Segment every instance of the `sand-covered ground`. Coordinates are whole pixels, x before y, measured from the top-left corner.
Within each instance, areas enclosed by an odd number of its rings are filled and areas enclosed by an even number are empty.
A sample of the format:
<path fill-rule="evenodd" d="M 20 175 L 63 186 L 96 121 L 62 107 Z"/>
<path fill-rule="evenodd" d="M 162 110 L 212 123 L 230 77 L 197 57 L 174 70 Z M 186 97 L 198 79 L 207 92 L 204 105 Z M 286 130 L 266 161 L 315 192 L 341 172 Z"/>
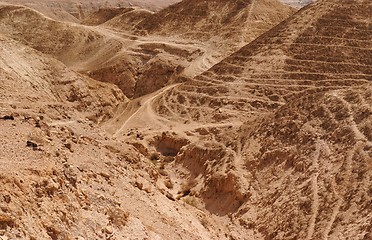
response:
<path fill-rule="evenodd" d="M 319 0 L 299 10 L 274 0 L 162 1 L 2 1 L 0 5 L 0 191 L 0 239 L 170 239 L 240 239 L 371 239 L 372 109 L 372 29 L 371 20 L 372 4 L 367 0 Z M 298 8 L 307 1 L 282 1 Z"/>

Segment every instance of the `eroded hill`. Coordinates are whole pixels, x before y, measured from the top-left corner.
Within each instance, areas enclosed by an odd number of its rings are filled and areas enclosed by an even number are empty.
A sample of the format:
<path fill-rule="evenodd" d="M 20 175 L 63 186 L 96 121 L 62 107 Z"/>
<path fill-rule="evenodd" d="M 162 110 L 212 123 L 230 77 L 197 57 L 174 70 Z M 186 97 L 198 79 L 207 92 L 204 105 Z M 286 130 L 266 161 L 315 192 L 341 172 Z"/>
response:
<path fill-rule="evenodd" d="M 351 3 L 338 6 L 331 1 L 323 1 L 303 9 L 297 14 L 277 26 L 254 41 L 214 66 L 210 69 L 192 80 L 169 91 L 162 99 L 166 104 L 166 109 L 160 103 L 158 111 L 167 115 L 167 108 L 170 112 L 181 113 L 186 112 L 185 118 L 205 122 L 215 121 L 220 123 L 224 119 L 239 119 L 244 113 L 248 118 L 252 113 L 271 112 L 286 103 L 286 97 L 310 89 L 322 91 L 367 83 L 371 80 L 371 49 L 370 22 L 368 18 L 370 10 L 365 2 L 356 2 L 354 8 Z M 180 94 L 184 100 L 180 101 Z M 189 105 L 184 103 L 194 103 Z"/>
<path fill-rule="evenodd" d="M 162 9 L 170 5 L 179 1 L 180 0 L 135 0 L 131 1 L 123 0 L 97 0 L 93 1 L 89 0 L 82 0 L 78 1 L 68 0 L 2 0 L 1 2 L 26 6 L 36 10 L 55 20 L 74 22 L 79 22 L 84 19 L 92 13 L 102 8 L 119 8 L 137 6 L 154 11 Z"/>
<path fill-rule="evenodd" d="M 228 1 L 224 0 L 212 1 L 203 1 L 187 0 L 173 5 L 158 12 L 147 18 L 136 27 L 145 33 L 169 36 L 177 36 L 188 39 L 196 39 L 200 41 L 208 42 L 215 47 L 224 49 L 225 52 L 231 52 L 251 41 L 259 35 L 268 30 L 271 26 L 275 25 L 295 11 L 275 0 L 241 1 Z"/>
<path fill-rule="evenodd" d="M 0 32 L 55 58 L 77 71 L 100 81 L 114 83 L 122 90 L 127 97 L 131 97 L 145 94 L 162 87 L 173 79 L 196 58 L 204 55 L 205 51 L 200 50 L 200 46 L 192 44 L 168 42 L 161 39 L 141 38 L 128 34 L 119 33 L 106 29 L 55 21 L 31 9 L 19 6 L 2 6 L 0 10 L 1 14 L 1 28 Z M 149 74 L 159 79 L 160 84 L 147 83 Z M 136 87 L 138 81 L 142 84 L 142 88 Z M 49 33 L 45 38 L 45 32 Z"/>
<path fill-rule="evenodd" d="M 2 80 L 1 91 L 2 105 L 5 107 L 13 107 L 19 110 L 24 109 L 32 109 L 32 111 L 48 112 L 49 117 L 53 117 L 57 120 L 79 115 L 82 118 L 88 118 L 97 123 L 106 118 L 110 118 L 118 105 L 126 99 L 122 93 L 116 86 L 99 82 L 79 74 L 71 70 L 60 62 L 44 55 L 15 41 L 0 35 L 1 45 L 0 49 L 1 53 L 1 68 Z"/>
<path fill-rule="evenodd" d="M 174 239 L 193 239 L 210 238 L 224 233 L 223 229 L 211 232 L 204 229 L 202 223 L 204 216 L 196 210 L 186 204 L 180 205 L 166 197 L 167 191 L 162 178 L 154 164 L 148 159 L 144 157 L 132 146 L 120 141 L 112 141 L 111 136 L 98 127 L 98 123 L 112 116 L 119 103 L 128 101 L 115 85 L 98 82 L 71 70 L 58 61 L 18 42 L 1 35 L 0 40 L 0 142 L 2 146 L 0 157 L 0 235 L 2 239 L 103 239 L 110 238 L 125 239 L 148 238 L 155 239 L 170 236 Z M 168 211 L 177 207 L 179 211 Z"/>
<path fill-rule="evenodd" d="M 122 136 L 131 129 L 138 128 L 148 133 L 149 150 L 161 152 L 164 160 L 173 155 L 174 160 L 169 163 L 165 162 L 164 167 L 174 179 L 173 194 L 194 204 L 214 216 L 229 216 L 239 227 L 234 230 L 249 233 L 251 238 L 284 239 L 353 238 L 368 239 L 370 217 L 368 203 L 370 187 L 368 183 L 371 176 L 371 81 L 371 24 L 370 20 L 371 4 L 367 1 L 320 1 L 302 10 L 202 74 L 182 84 L 175 85 L 145 101 L 143 106 L 129 119 L 124 116 L 122 128 L 115 132 L 116 136 Z M 155 136 L 153 141 L 151 134 L 168 128 L 169 134 Z M 153 121 L 140 121 L 147 118 Z"/>
<path fill-rule="evenodd" d="M 160 27 L 144 37 L 135 35 L 136 24 L 124 29 L 121 25 L 157 16 L 134 7 L 125 12 L 99 11 L 92 16 L 90 26 L 57 22 L 25 7 L 0 6 L 0 76 L 3 83 L 0 87 L 0 183 L 0 236 L 10 239 L 365 239 L 371 239 L 371 198 L 372 122 L 371 3 L 366 0 L 328 0 L 309 5 L 203 73 L 197 74 L 212 66 L 220 52 L 196 39 L 190 40 L 189 28 L 167 26 L 181 33 L 175 38 L 167 36 Z M 280 10 L 283 6 L 267 1 L 226 1 L 201 1 L 203 13 L 218 9 L 218 22 L 206 17 L 219 38 L 219 16 L 229 19 L 222 10 L 232 13 L 233 24 L 239 24 L 246 12 L 235 6 L 262 7 L 272 6 Z M 192 11 L 192 1 L 185 1 L 170 8 L 185 6 Z M 207 21 L 197 17 L 195 24 L 202 30 Z M 133 99 L 129 100 L 123 93 L 129 84 Z M 169 66 L 184 75 L 172 75 Z M 206 38 L 212 39 L 210 31 L 206 31 Z M 231 37 L 232 43 L 236 47 L 236 37 Z M 184 19 L 192 18 L 184 12 Z M 44 32 L 53 33 L 47 38 Z M 234 26 L 227 20 L 226 26 Z"/>
<path fill-rule="evenodd" d="M 216 47 L 199 41 L 193 41 L 171 37 L 137 36 L 130 32 L 116 31 L 117 26 L 134 27 L 135 22 L 143 22 L 154 15 L 148 12 L 137 8 L 105 9 L 93 14 L 84 21 L 85 24 L 98 26 L 88 26 L 56 21 L 49 18 L 44 15 L 29 8 L 19 6 L 3 5 L 1 9 L 1 28 L 0 32 L 53 57 L 61 61 L 69 67 L 77 71 L 97 80 L 116 84 L 128 98 L 139 97 L 151 93 L 163 87 L 178 81 L 179 76 L 193 77 L 210 67 L 229 52 L 232 48 L 216 50 Z M 282 13 L 278 11 L 270 11 L 266 9 L 260 12 L 272 17 L 278 21 L 289 15 L 290 11 Z M 276 23 L 275 21 L 266 23 L 264 28 L 253 28 L 243 30 L 252 36 L 256 36 Z M 239 43 L 236 39 L 225 36 L 225 41 L 236 47 Z M 216 7 L 215 13 L 224 10 Z M 45 37 L 44 32 L 50 33 Z M 127 25 L 130 21 L 133 25 Z M 174 31 L 170 27 L 169 32 Z M 241 22 L 241 18 L 236 21 Z"/>

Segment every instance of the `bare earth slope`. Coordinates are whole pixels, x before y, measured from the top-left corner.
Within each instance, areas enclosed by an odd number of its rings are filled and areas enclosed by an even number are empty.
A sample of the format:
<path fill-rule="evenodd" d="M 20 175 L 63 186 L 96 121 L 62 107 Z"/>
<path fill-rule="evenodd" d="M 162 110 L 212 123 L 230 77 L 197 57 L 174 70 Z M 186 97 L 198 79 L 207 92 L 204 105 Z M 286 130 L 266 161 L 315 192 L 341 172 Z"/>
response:
<path fill-rule="evenodd" d="M 145 136 L 148 152 L 158 151 L 164 164 L 164 168 L 173 181 L 172 193 L 214 216 L 221 220 L 226 215 L 235 224 L 230 230 L 231 235 L 240 240 L 243 232 L 250 238 L 281 239 L 369 239 L 371 216 L 370 197 L 371 161 L 371 95 L 372 91 L 371 26 L 370 14 L 372 7 L 370 1 L 319 1 L 304 9 L 204 73 L 185 83 L 171 86 L 140 102 L 141 107 L 130 116 L 120 115 L 114 121 L 109 121 L 109 130 L 117 129 L 113 136 L 131 139 L 124 135 L 137 127 Z M 166 129 L 169 133 L 157 134 Z"/>
<path fill-rule="evenodd" d="M 133 15 L 120 14 L 100 25 L 99 14 L 93 26 L 57 22 L 26 7 L 0 5 L 0 231 L 0 239 L 214 239 L 218 240 L 275 239 L 371 239 L 372 111 L 372 52 L 371 3 L 367 0 L 320 0 L 302 9 L 294 15 L 203 73 L 196 75 L 211 66 L 219 56 L 248 41 L 249 32 L 243 34 L 241 20 L 251 20 L 250 15 L 259 22 L 269 17 L 258 13 L 287 9 L 271 1 L 187 1 L 174 6 L 187 6 L 191 15 L 181 11 L 185 26 L 179 25 L 178 37 L 169 37 L 159 26 L 145 36 L 136 36 L 119 25 L 132 17 L 136 19 L 138 11 L 132 10 Z M 233 28 L 231 42 L 218 51 L 212 46 L 230 30 L 225 25 Z M 187 25 L 192 21 L 206 33 L 207 44 L 203 45 Z M 168 30 L 178 31 L 171 23 L 163 23 Z M 247 13 L 246 9 L 255 9 L 257 15 Z M 89 77 L 116 84 L 97 82 Z M 128 101 L 123 92 L 135 98 Z M 187 76 L 180 79 L 178 72 Z M 169 9 L 159 12 L 170 14 Z M 149 20 L 158 14 L 148 15 Z"/>
<path fill-rule="evenodd" d="M 204 229 L 201 222 L 203 217 L 198 211 L 185 204 L 181 205 L 169 199 L 162 180 L 153 163 L 139 154 L 133 146 L 117 141 L 111 141 L 109 136 L 95 124 L 110 116 L 119 103 L 127 100 L 116 86 L 95 81 L 70 70 L 60 62 L 6 37 L 0 35 L 0 143 L 2 147 L 0 157 L 0 239 L 106 239 L 110 238 L 123 239 L 224 239 L 217 237 L 221 230 L 209 231 Z"/>
<path fill-rule="evenodd" d="M 291 6 L 299 8 L 303 7 L 311 3 L 316 2 L 313 0 L 282 0 L 280 1 Z"/>
<path fill-rule="evenodd" d="M 79 113 L 80 117 L 89 118 L 93 121 L 99 122 L 104 118 L 109 118 L 119 103 L 125 100 L 125 98 L 119 89 L 113 85 L 98 82 L 72 71 L 60 62 L 56 60 L 41 54 L 33 49 L 28 48 L 17 42 L 9 39 L 0 35 L 1 43 L 1 73 L 3 76 L 1 88 L 3 101 L 2 104 L 9 107 L 14 103 L 17 108 L 32 109 L 35 111 L 49 111 L 50 116 L 54 114 L 57 119 L 59 114 L 63 118 L 69 117 L 71 114 L 75 115 Z M 59 104 L 63 104 L 68 105 L 71 111 L 63 108 L 58 108 Z"/>
<path fill-rule="evenodd" d="M 331 1 L 324 1 L 306 8 L 230 56 L 207 71 L 188 82 L 168 92 L 164 98 L 170 111 L 179 113 L 188 112 L 186 118 L 204 122 L 212 120 L 222 121 L 214 115 L 222 115 L 215 110 L 225 112 L 225 118 L 238 118 L 244 114 L 249 115 L 255 112 L 271 112 L 286 102 L 286 96 L 308 89 L 318 89 L 337 88 L 366 83 L 372 79 L 371 60 L 371 30 L 369 16 L 370 6 L 364 2 L 356 3 L 355 7 L 346 3 L 340 6 Z M 178 101 L 180 95 L 186 98 L 185 102 L 196 103 L 189 106 Z"/>
<path fill-rule="evenodd" d="M 1 1 L 0 2 L 1 4 L 18 5 L 26 6 L 40 12 L 49 17 L 56 20 L 71 22 L 79 22 L 79 13 L 77 12 L 78 8 L 74 9 L 74 11 L 68 12 L 70 11 L 63 7 L 61 6 L 62 5 L 55 2 L 39 1 L 16 0 L 3 0 Z"/>
<path fill-rule="evenodd" d="M 164 39 L 140 38 L 127 34 L 119 33 L 100 27 L 94 27 L 55 21 L 31 9 L 19 6 L 4 6 L 0 6 L 1 33 L 30 46 L 61 61 L 69 67 L 100 81 L 114 83 L 129 97 L 138 96 L 163 86 L 174 79 L 183 69 L 190 66 L 190 62 L 196 58 L 204 56 L 205 51 L 200 50 L 200 45 L 180 42 L 168 42 Z M 150 75 L 154 78 L 160 79 L 159 84 L 147 83 L 149 89 L 136 87 L 137 81 L 146 83 Z M 48 33 L 47 37 L 43 33 Z"/>
<path fill-rule="evenodd" d="M 148 10 L 140 8 L 131 8 L 131 11 L 126 12 L 122 14 L 116 16 L 105 23 L 105 26 L 119 31 L 129 31 L 134 32 L 136 28 L 137 25 L 155 13 Z"/>
<path fill-rule="evenodd" d="M 139 37 L 123 32 L 117 32 L 116 28 L 120 25 L 131 28 L 128 22 L 142 21 L 142 15 L 149 16 L 148 12 L 135 8 L 127 8 L 122 10 L 126 13 L 122 13 L 107 22 L 108 16 L 115 16 L 117 12 L 112 9 L 101 10 L 86 19 L 86 23 L 95 25 L 106 21 L 105 25 L 95 26 L 88 26 L 56 21 L 49 18 L 44 15 L 26 7 L 5 5 L 0 8 L 1 14 L 0 19 L 1 28 L 0 32 L 24 43 L 63 62 L 68 66 L 97 80 L 117 84 L 127 97 L 138 97 L 155 91 L 167 85 L 174 83 L 180 75 L 192 77 L 211 67 L 214 63 L 240 44 L 240 40 L 225 36 L 224 42 L 230 45 L 227 49 L 223 48 L 217 50 L 215 46 L 198 41 L 193 41 L 176 38 L 147 36 Z M 280 20 L 289 15 L 290 11 L 284 13 L 270 10 L 271 5 L 262 10 L 256 9 L 251 10 L 274 19 Z M 249 34 L 256 36 L 276 23 L 268 21 L 263 28 L 256 26 L 243 30 Z M 213 6 L 216 14 L 225 10 L 217 6 Z M 207 19 L 207 16 L 202 16 L 198 20 Z M 237 22 L 242 21 L 247 19 L 236 19 Z M 170 27 L 168 31 L 174 31 Z M 115 28 L 112 30 L 105 27 Z M 229 8 L 229 13 L 233 10 Z M 45 32 L 49 33 L 46 37 Z"/>
<path fill-rule="evenodd" d="M 133 8 L 100 8 L 99 10 L 92 13 L 82 20 L 81 24 L 88 25 L 98 25 L 103 23 L 117 16 L 122 14 L 133 10 Z"/>
<path fill-rule="evenodd" d="M 86 17 L 93 12 L 101 8 L 117 8 L 126 7 L 137 6 L 154 11 L 162 9 L 170 5 L 179 1 L 180 0 L 134 0 L 130 1 L 124 0 L 82 0 L 78 1 L 70 0 L 2 0 L 1 2 L 12 4 L 17 4 L 26 6 L 41 12 L 47 16 L 57 20 L 63 21 L 78 22 Z"/>
<path fill-rule="evenodd" d="M 206 1 L 186 0 L 168 7 L 146 19 L 138 25 L 138 29 L 146 32 L 150 34 L 156 34 L 170 36 L 179 36 L 183 38 L 196 39 L 202 41 L 208 41 L 213 45 L 225 49 L 227 53 L 237 48 L 237 45 L 242 45 L 251 41 L 259 35 L 278 23 L 291 14 L 294 10 L 289 7 L 284 5 L 275 0 L 231 1 L 226 0 Z"/>
<path fill-rule="evenodd" d="M 371 239 L 371 194 L 372 126 L 372 83 L 359 87 L 351 87 L 346 89 L 315 93 L 303 93 L 301 97 L 297 97 L 281 108 L 273 115 L 268 117 L 257 127 L 252 129 L 251 124 L 246 124 L 242 131 L 244 138 L 245 146 L 242 157 L 250 174 L 250 183 L 253 187 L 249 200 L 241 206 L 240 211 L 236 215 L 236 219 L 245 224 L 249 228 L 257 228 L 263 234 L 272 239 Z M 249 215 L 253 208 L 256 212 L 256 216 Z"/>

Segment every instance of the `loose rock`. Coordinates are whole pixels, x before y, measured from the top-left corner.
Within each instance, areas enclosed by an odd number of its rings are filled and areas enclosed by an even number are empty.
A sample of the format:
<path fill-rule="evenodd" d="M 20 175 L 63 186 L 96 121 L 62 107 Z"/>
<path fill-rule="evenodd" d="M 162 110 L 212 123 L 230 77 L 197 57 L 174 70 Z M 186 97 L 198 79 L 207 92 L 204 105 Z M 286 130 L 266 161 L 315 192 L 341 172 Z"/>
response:
<path fill-rule="evenodd" d="M 14 117 L 10 115 L 5 115 L 5 116 L 1 118 L 4 120 L 14 120 Z"/>

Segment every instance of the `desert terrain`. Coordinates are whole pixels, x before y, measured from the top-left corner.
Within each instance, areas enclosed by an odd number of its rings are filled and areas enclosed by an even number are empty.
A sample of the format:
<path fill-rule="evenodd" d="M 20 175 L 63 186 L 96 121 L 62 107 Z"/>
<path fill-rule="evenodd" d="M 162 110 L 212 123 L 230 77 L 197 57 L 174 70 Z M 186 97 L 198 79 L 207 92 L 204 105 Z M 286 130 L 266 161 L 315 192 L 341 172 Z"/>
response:
<path fill-rule="evenodd" d="M 136 6 L 152 11 L 156 11 L 166 7 L 174 3 L 179 2 L 179 0 L 130 0 L 132 1 L 124 0 L 56 0 L 2 0 L 1 2 L 7 3 L 15 5 L 21 5 L 29 7 L 38 11 L 51 18 L 62 21 L 79 22 L 86 18 L 90 14 L 100 9 L 111 8 L 119 8 Z"/>
<path fill-rule="evenodd" d="M 297 8 L 301 8 L 310 4 L 316 1 L 317 0 L 281 0 L 281 2 L 282 2 L 289 5 Z"/>
<path fill-rule="evenodd" d="M 157 1 L 65 1 L 0 0 L 0 80 L 0 239 L 64 239 L 217 239 L 249 240 L 254 239 L 355 239 L 366 240 L 372 238 L 372 18 L 372 2 L 365 0 L 279 1 L 275 0 Z"/>

